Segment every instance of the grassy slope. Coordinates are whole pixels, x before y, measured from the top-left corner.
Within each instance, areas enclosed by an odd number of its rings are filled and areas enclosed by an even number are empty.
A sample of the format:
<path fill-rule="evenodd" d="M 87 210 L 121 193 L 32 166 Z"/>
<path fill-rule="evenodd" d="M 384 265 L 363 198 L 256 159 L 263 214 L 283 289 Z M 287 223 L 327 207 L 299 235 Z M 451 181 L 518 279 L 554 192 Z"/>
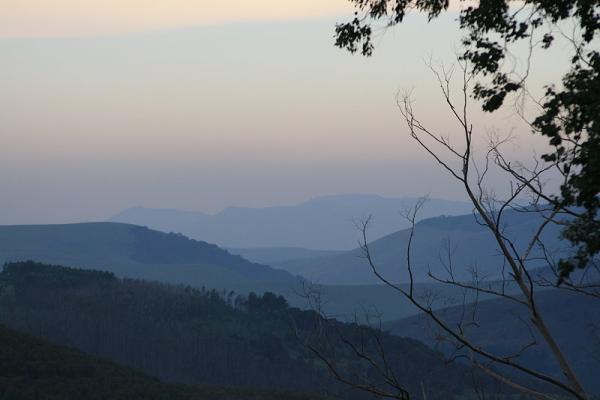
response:
<path fill-rule="evenodd" d="M 43 262 L 111 271 L 119 276 L 211 287 L 223 287 L 245 285 L 260 281 L 289 282 L 295 281 L 290 275 L 248 262 L 204 242 L 198 242 L 131 225 L 112 223 L 87 223 L 85 224 L 13 226 L 0 226 L 0 262 L 19 261 L 30 259 Z M 181 257 L 182 252 L 187 256 Z"/>

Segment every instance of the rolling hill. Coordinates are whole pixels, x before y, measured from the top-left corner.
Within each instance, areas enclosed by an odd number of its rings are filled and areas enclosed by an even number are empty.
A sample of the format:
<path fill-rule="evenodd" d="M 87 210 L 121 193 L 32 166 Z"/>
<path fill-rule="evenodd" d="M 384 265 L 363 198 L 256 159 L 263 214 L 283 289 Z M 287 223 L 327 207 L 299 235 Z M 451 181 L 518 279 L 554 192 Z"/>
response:
<path fill-rule="evenodd" d="M 279 266 L 283 264 L 290 262 L 292 263 L 301 260 L 310 260 L 330 256 L 338 255 L 344 252 L 340 251 L 330 250 L 316 250 L 294 247 L 265 247 L 261 248 L 231 248 L 227 250 L 233 254 L 239 255 L 253 262 L 269 265 L 277 265 L 279 269 L 286 269 Z"/>
<path fill-rule="evenodd" d="M 203 287 L 220 290 L 230 290 L 246 294 L 253 291 L 259 293 L 270 291 L 285 296 L 292 305 L 302 308 L 311 307 L 304 295 L 304 282 L 284 271 L 272 269 L 260 264 L 252 263 L 205 242 L 191 240 L 176 234 L 167 234 L 132 225 L 116 223 L 88 223 L 86 224 L 7 226 L 0 226 L 0 263 L 30 260 L 68 266 L 109 271 L 120 277 L 136 278 L 167 283 L 188 285 L 198 288 Z M 329 312 L 339 318 L 348 320 L 366 308 L 383 313 L 385 320 L 399 319 L 414 314 L 415 309 L 401 300 L 393 290 L 376 286 L 353 287 L 347 286 L 318 286 Z"/>
<path fill-rule="evenodd" d="M 545 318 L 547 324 L 588 390 L 593 393 L 600 394 L 600 383 L 597 378 L 600 367 L 600 299 L 561 290 L 547 290 L 537 294 L 536 301 L 538 308 Z M 476 344 L 497 354 L 506 356 L 518 353 L 521 347 L 531 342 L 531 330 L 526 327 L 527 316 L 523 307 L 517 303 L 504 299 L 480 301 L 476 307 L 476 317 L 463 320 L 467 324 L 466 335 Z M 450 353 L 454 350 L 449 345 L 435 341 L 439 331 L 426 315 L 418 315 L 397 321 L 386 323 L 385 328 L 390 332 L 398 336 L 417 338 L 443 351 Z M 561 373 L 539 336 L 535 334 L 537 345 L 530 348 L 518 358 L 519 362 L 560 378 Z M 468 305 L 466 309 L 461 306 L 456 306 L 443 309 L 437 313 L 451 326 L 455 326 L 462 319 L 472 314 L 475 309 L 473 305 Z M 475 320 L 478 324 L 467 323 Z"/>
<path fill-rule="evenodd" d="M 125 210 L 112 217 L 109 221 L 136 224 L 167 232 L 180 232 L 189 237 L 214 243 L 226 248 L 279 247 L 298 247 L 311 249 L 340 250 L 349 250 L 356 246 L 358 235 L 354 222 L 369 215 L 374 215 L 373 238 L 378 238 L 408 226 L 400 214 L 404 209 L 412 207 L 418 198 L 388 198 L 372 195 L 339 195 L 335 196 L 318 197 L 298 205 L 261 208 L 228 207 L 216 215 L 167 209 L 156 209 L 136 207 Z M 471 205 L 465 202 L 431 199 L 422 210 L 422 217 L 465 214 L 471 211 Z"/>
<path fill-rule="evenodd" d="M 117 276 L 209 287 L 232 288 L 239 286 L 257 286 L 271 284 L 290 285 L 296 283 L 296 278 L 286 272 L 251 262 L 209 243 L 189 239 L 181 235 L 154 231 L 144 227 L 117 223 L 84 223 L 80 224 L 0 226 L 0 262 L 32 260 L 69 266 L 78 266 L 114 272 Z"/>
<path fill-rule="evenodd" d="M 498 254 L 497 245 L 487 229 L 476 221 L 474 215 L 461 215 L 463 216 L 437 217 L 419 221 L 416 226 L 411 255 L 413 262 L 415 282 L 431 282 L 427 275 L 430 270 L 438 276 L 447 276 L 443 261 L 446 256 L 445 249 L 451 249 L 456 280 L 470 280 L 472 267 L 476 267 L 482 280 L 501 280 L 502 258 Z M 273 267 L 280 268 L 309 280 L 326 285 L 360 285 L 381 283 L 374 274 L 360 249 L 322 257 L 271 263 Z M 370 249 L 375 263 L 382 274 L 394 282 L 407 282 L 408 276 L 406 269 L 406 251 L 410 230 L 399 231 L 370 243 Z M 527 239 L 542 221 L 538 214 L 509 211 L 505 214 L 506 227 L 505 232 L 520 246 L 525 247 Z M 543 239 L 549 250 L 556 254 L 568 250 L 568 245 L 559 239 L 560 228 L 550 224 Z M 247 257 L 254 258 L 250 252 L 246 252 Z M 532 258 L 540 253 L 533 252 Z M 536 264 L 530 266 L 535 269 Z"/>
<path fill-rule="evenodd" d="M 21 226 L 0 226 L 0 263 L 29 260 L 82 268 L 109 271 L 120 277 L 134 278 L 167 283 L 189 285 L 196 288 L 203 287 L 246 294 L 251 292 L 262 293 L 269 291 L 282 295 L 295 307 L 306 309 L 312 307 L 306 296 L 307 292 L 319 292 L 324 310 L 339 319 L 349 321 L 367 314 L 376 314 L 384 321 L 396 320 L 415 314 L 417 310 L 390 288 L 380 285 L 314 285 L 281 270 L 275 270 L 264 265 L 250 262 L 208 243 L 188 239 L 180 235 L 163 233 L 132 225 L 116 223 L 89 223 L 84 224 Z M 439 307 L 455 304 L 463 299 L 461 292 L 435 283 L 423 283 L 416 286 L 415 290 L 424 293 L 436 293 L 439 300 L 434 306 Z M 269 257 L 287 257 L 291 254 L 307 261 L 315 251 L 298 249 L 278 249 L 271 255 L 272 249 L 262 249 L 258 252 L 249 251 L 254 255 L 262 253 L 263 260 Z"/>
<path fill-rule="evenodd" d="M 320 319 L 314 311 L 302 311 L 288 306 L 285 300 L 272 294 L 242 296 L 186 287 L 117 279 L 112 273 L 77 269 L 27 262 L 6 265 L 0 276 L 0 323 L 38 336 L 58 344 L 72 347 L 140 370 L 166 381 L 186 384 L 300 391 L 320 395 L 328 394 L 349 399 L 370 398 L 337 382 L 317 356 L 304 345 L 310 343 L 335 358 L 342 372 L 378 382 L 376 370 L 356 356 L 346 341 L 359 343 L 365 352 L 376 357 L 379 350 L 377 343 L 384 343 L 389 359 L 389 366 L 396 371 L 399 381 L 419 399 L 424 392 L 428 399 L 445 399 L 468 390 L 473 377 L 468 369 L 460 365 L 446 365 L 438 354 L 417 340 L 398 338 L 367 327 Z"/>

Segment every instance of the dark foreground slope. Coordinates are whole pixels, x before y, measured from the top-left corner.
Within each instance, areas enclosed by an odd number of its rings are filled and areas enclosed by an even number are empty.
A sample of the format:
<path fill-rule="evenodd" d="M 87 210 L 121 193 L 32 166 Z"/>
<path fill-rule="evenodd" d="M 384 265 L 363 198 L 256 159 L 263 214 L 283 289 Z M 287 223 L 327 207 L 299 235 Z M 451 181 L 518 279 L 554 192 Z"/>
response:
<path fill-rule="evenodd" d="M 328 343 L 320 343 L 323 326 L 314 312 L 289 308 L 283 298 L 268 294 L 243 298 L 227 293 L 220 295 L 216 292 L 117 279 L 111 273 L 48 266 L 34 263 L 8 264 L 0 275 L 0 322 L 19 330 L 28 332 L 62 345 L 70 346 L 141 370 L 166 381 L 200 385 L 295 390 L 320 395 L 331 394 L 349 399 L 361 397 L 335 381 L 317 357 L 306 348 L 302 341 L 308 341 L 318 346 L 328 344 L 340 366 L 349 371 L 359 371 L 362 377 L 374 377 L 375 371 L 357 359 L 350 349 L 340 341 L 340 334 L 352 341 L 361 342 L 367 350 L 377 354 L 372 340 L 365 342 L 364 338 L 374 337 L 377 331 L 331 321 L 327 323 Z M 401 382 L 419 398 L 424 387 L 429 399 L 442 398 L 468 390 L 473 379 L 471 373 L 459 365 L 445 365 L 440 356 L 418 341 L 381 334 L 391 365 Z"/>
<path fill-rule="evenodd" d="M 118 276 L 192 285 L 215 287 L 228 287 L 261 285 L 266 283 L 287 284 L 295 282 L 295 278 L 286 272 L 275 270 L 266 266 L 250 262 L 237 255 L 233 255 L 213 244 L 189 239 L 182 235 L 165 233 L 134 225 L 114 223 L 83 223 L 81 224 L 6 226 L 0 226 L 0 263 L 30 260 L 69 266 L 80 266 L 113 272 Z"/>
<path fill-rule="evenodd" d="M 0 325 L 0 400 L 127 400 L 300 400 L 307 400 L 314 397 L 299 394 L 227 389 L 209 389 L 182 385 L 163 383 L 136 370 L 65 347 L 55 345 Z"/>
<path fill-rule="evenodd" d="M 550 353 L 535 330 L 528 328 L 526 309 L 519 304 L 505 299 L 481 301 L 477 306 L 470 305 L 465 308 L 458 306 L 440 310 L 439 315 L 451 326 L 456 326 L 461 320 L 467 325 L 466 334 L 476 344 L 497 354 L 504 356 L 519 354 L 523 346 L 531 343 L 533 333 L 537 344 L 524 351 L 518 359 L 521 363 L 543 372 L 561 378 L 561 373 Z M 588 296 L 561 290 L 550 290 L 537 293 L 536 303 L 548 326 L 586 387 L 591 393 L 600 394 L 600 381 L 598 380 L 600 368 L 600 299 Z M 435 338 L 440 337 L 439 331 L 427 316 L 419 315 L 385 325 L 389 331 L 400 336 L 418 338 L 433 346 L 437 344 Z M 455 350 L 438 342 L 440 350 L 451 351 Z"/>

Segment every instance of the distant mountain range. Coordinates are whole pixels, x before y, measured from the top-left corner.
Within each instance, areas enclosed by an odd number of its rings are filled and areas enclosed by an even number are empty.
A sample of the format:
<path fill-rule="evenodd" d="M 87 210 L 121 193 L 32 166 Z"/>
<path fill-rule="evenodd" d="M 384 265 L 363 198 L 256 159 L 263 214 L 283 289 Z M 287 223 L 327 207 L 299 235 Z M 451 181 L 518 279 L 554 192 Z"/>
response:
<path fill-rule="evenodd" d="M 135 224 L 166 232 L 180 232 L 192 238 L 210 242 L 226 248 L 280 247 L 298 247 L 310 249 L 335 250 L 349 250 L 355 247 L 359 236 L 354 222 L 370 215 L 374 217 L 371 233 L 372 237 L 376 239 L 406 227 L 408 222 L 400 215 L 402 211 L 414 206 L 418 199 L 409 197 L 395 198 L 385 198 L 380 196 L 356 194 L 318 197 L 298 205 L 261 208 L 230 207 L 214 215 L 202 213 L 169 209 L 157 209 L 138 207 L 127 209 L 112 217 L 109 221 Z M 430 199 L 421 211 L 421 218 L 443 215 L 457 215 L 469 213 L 473 207 L 469 203 L 436 199 Z"/>
<path fill-rule="evenodd" d="M 499 250 L 495 241 L 488 229 L 475 220 L 474 215 L 470 215 L 436 217 L 423 220 L 416 224 L 411 255 L 413 264 L 415 282 L 432 282 L 428 277 L 429 270 L 438 276 L 448 276 L 443 263 L 447 263 L 447 248 L 451 251 L 456 280 L 470 280 L 475 267 L 481 280 L 498 280 L 502 278 L 501 274 L 503 259 L 499 254 Z M 330 255 L 321 256 L 317 253 L 305 253 L 303 257 L 294 260 L 290 251 L 285 258 L 285 249 L 271 249 L 273 256 L 268 255 L 268 249 L 256 250 L 236 250 L 250 260 L 264 260 L 272 258 L 271 265 L 320 284 L 329 285 L 355 285 L 376 284 L 380 282 L 373 273 L 361 250 L 357 249 Z M 394 282 L 406 283 L 408 279 L 406 268 L 406 252 L 410 229 L 404 229 L 371 242 L 370 249 L 375 263 L 382 274 Z M 512 238 L 519 248 L 524 248 L 532 234 L 543 221 L 539 214 L 508 211 L 504 215 L 505 227 L 505 234 Z M 547 247 L 554 255 L 563 254 L 570 249 L 567 242 L 560 240 L 560 226 L 548 225 L 542 238 Z M 539 255 L 540 251 L 533 251 L 532 258 Z"/>

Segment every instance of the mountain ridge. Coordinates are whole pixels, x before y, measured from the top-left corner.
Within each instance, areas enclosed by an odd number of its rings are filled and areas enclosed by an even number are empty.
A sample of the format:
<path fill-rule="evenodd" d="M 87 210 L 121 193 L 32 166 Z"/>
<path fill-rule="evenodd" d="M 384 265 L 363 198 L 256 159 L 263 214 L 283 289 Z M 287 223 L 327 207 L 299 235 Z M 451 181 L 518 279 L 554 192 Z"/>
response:
<path fill-rule="evenodd" d="M 214 286 L 226 286 L 222 284 L 258 282 L 294 283 L 297 278 L 284 271 L 273 269 L 267 266 L 251 262 L 207 242 L 190 239 L 184 236 L 172 233 L 165 233 L 134 225 L 110 222 L 47 225 L 10 225 L 0 226 L 0 262 L 32 260 L 77 267 L 95 268 L 113 272 L 122 277 L 141 278 L 168 282 Z"/>
<path fill-rule="evenodd" d="M 101 270 L 114 273 L 120 277 L 167 283 L 188 285 L 195 288 L 204 287 L 219 290 L 234 291 L 242 294 L 272 292 L 282 295 L 294 306 L 304 309 L 311 307 L 305 295 L 307 288 L 319 291 L 327 303 L 327 311 L 345 320 L 351 320 L 357 312 L 365 307 L 377 309 L 384 315 L 385 320 L 397 319 L 417 312 L 407 304 L 399 304 L 394 291 L 379 285 L 368 286 L 316 286 L 288 272 L 271 268 L 261 263 L 252 263 L 234 255 L 227 256 L 227 265 L 220 265 L 214 258 L 209 265 L 201 259 L 186 258 L 190 246 L 197 246 L 194 241 L 179 235 L 153 231 L 139 226 L 116 223 L 88 223 L 84 224 L 0 226 L 0 264 L 11 261 L 24 261 L 31 260 L 80 268 Z M 203 246 L 209 249 L 219 248 L 206 242 Z M 136 245 L 147 253 L 136 253 Z M 422 290 L 431 290 L 431 285 L 424 285 Z M 152 236 L 154 240 L 147 240 L 147 235 Z M 159 259 L 152 258 L 158 252 Z M 168 244 L 174 241 L 178 246 Z M 222 257 L 226 253 L 220 250 Z"/>
<path fill-rule="evenodd" d="M 211 242 L 227 248 L 282 247 L 298 247 L 316 250 L 350 250 L 355 246 L 359 236 L 354 222 L 370 215 L 374 216 L 373 234 L 379 238 L 408 225 L 401 215 L 401 211 L 414 205 L 420 199 L 413 197 L 387 197 L 365 194 L 349 194 L 317 197 L 298 204 L 256 208 L 248 207 L 228 207 L 214 214 L 200 212 L 165 209 L 147 208 L 138 206 L 126 209 L 109 218 L 109 221 L 136 224 L 167 232 L 180 232 L 190 237 Z M 453 215 L 470 212 L 471 208 L 470 203 L 441 199 L 430 199 L 423 208 L 423 217 L 445 214 Z"/>
<path fill-rule="evenodd" d="M 447 250 L 452 256 L 457 280 L 468 281 L 472 279 L 471 269 L 476 267 L 482 280 L 499 280 L 502 260 L 496 242 L 487 228 L 478 223 L 474 214 L 455 216 L 442 216 L 423 219 L 416 223 L 411 252 L 415 282 L 432 282 L 428 275 L 430 271 L 439 276 L 447 276 L 442 258 L 447 257 Z M 327 285 L 356 285 L 381 283 L 373 272 L 359 247 L 336 255 L 272 263 L 273 267 L 280 268 L 314 282 Z M 375 264 L 383 275 L 394 282 L 405 283 L 409 280 L 406 270 L 406 251 L 411 229 L 404 229 L 369 242 L 369 248 Z M 526 246 L 529 237 L 543 220 L 539 214 L 507 210 L 504 215 L 505 224 L 502 228 L 506 235 L 510 235 L 519 246 Z M 571 246 L 560 238 L 560 226 L 548 225 L 542 237 L 548 247 L 556 254 L 564 254 L 570 250 Z M 246 250 L 245 255 L 252 260 L 253 256 L 251 251 Z M 530 258 L 539 256 L 539 250 L 534 250 Z"/>

